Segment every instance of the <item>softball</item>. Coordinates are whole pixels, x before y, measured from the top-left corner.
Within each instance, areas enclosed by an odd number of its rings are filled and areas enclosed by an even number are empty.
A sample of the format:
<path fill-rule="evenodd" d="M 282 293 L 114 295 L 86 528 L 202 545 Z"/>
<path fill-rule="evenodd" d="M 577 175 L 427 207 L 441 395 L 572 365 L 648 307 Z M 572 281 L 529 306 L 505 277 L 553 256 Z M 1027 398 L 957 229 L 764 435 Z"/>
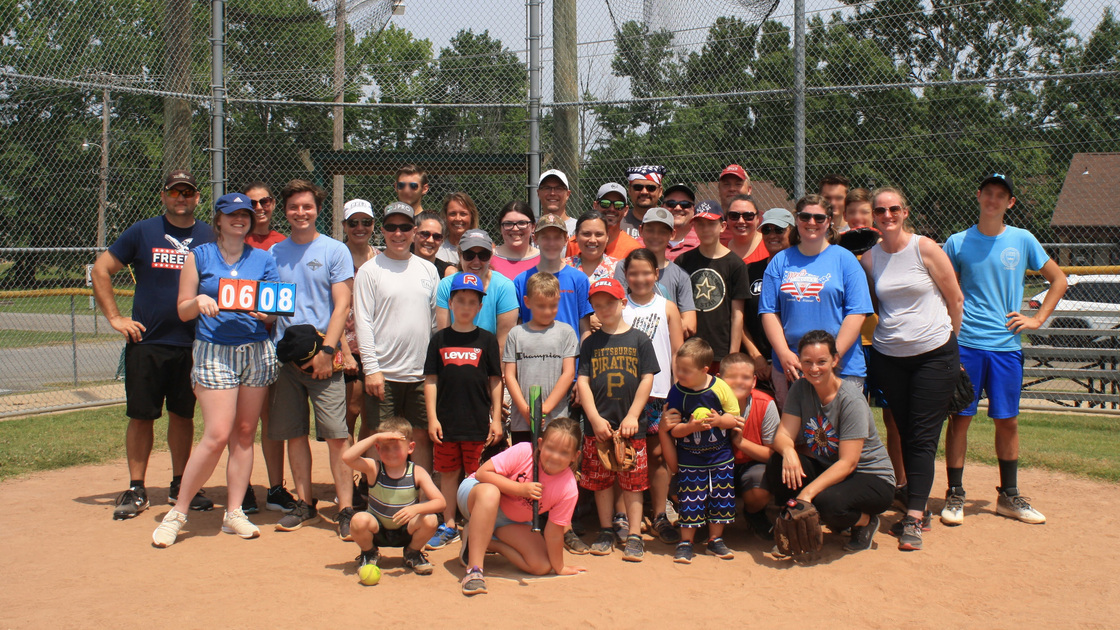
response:
<path fill-rule="evenodd" d="M 365 564 L 359 568 L 358 572 L 361 583 L 368 586 L 376 585 L 379 581 L 381 576 L 381 570 L 376 564 Z"/>
<path fill-rule="evenodd" d="M 706 421 L 713 415 L 713 411 L 709 408 L 703 407 L 699 407 L 694 410 L 692 414 L 692 418 L 696 420 Z"/>

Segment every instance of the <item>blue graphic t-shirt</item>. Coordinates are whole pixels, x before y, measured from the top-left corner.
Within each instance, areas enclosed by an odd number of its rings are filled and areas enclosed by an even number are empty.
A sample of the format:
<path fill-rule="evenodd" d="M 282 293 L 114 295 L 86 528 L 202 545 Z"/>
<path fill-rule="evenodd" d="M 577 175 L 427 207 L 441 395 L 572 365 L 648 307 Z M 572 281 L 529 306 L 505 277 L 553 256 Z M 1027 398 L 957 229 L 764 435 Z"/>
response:
<path fill-rule="evenodd" d="M 280 340 L 288 326 L 300 324 L 309 324 L 325 334 L 334 306 L 331 288 L 333 284 L 344 282 L 354 277 L 354 271 L 352 257 L 346 245 L 325 235 L 321 234 L 309 243 L 297 244 L 290 238 L 276 244 L 269 250 L 275 259 L 280 282 L 296 283 L 295 315 L 278 318 L 273 329 L 273 340 Z"/>
<path fill-rule="evenodd" d="M 207 243 L 194 250 L 195 261 L 199 276 L 199 294 L 218 300 L 219 285 L 221 278 L 278 282 L 278 274 L 274 258 L 268 253 L 245 244 L 240 259 L 233 265 L 226 264 L 216 243 Z M 197 318 L 196 336 L 199 340 L 222 345 L 239 345 L 268 339 L 268 333 L 264 323 L 242 312 L 221 311 L 217 317 L 202 315 Z"/>
<path fill-rule="evenodd" d="M 560 285 L 560 300 L 556 320 L 569 324 L 578 335 L 580 331 L 580 320 L 584 317 L 590 316 L 593 312 L 588 297 L 590 284 L 587 277 L 583 272 L 565 265 L 559 272 L 555 273 Z M 525 302 L 527 279 L 539 271 L 539 267 L 535 266 L 518 275 L 514 282 L 520 310 L 520 318 L 523 323 L 532 320 L 531 312 Z"/>
<path fill-rule="evenodd" d="M 707 388 L 700 390 L 692 390 L 675 382 L 666 399 L 666 408 L 680 410 L 683 422 L 688 422 L 698 408 L 708 408 L 713 416 L 725 414 L 738 415 L 740 411 L 737 398 L 725 381 L 713 376 Z M 733 462 L 734 455 L 731 443 L 731 430 L 713 427 L 681 437 L 674 437 L 679 465 L 690 467 L 710 467 Z"/>
<path fill-rule="evenodd" d="M 777 253 L 765 270 L 757 313 L 775 313 L 780 317 L 788 347 L 796 354 L 798 342 L 805 333 L 814 330 L 825 330 L 834 336 L 838 334 L 844 318 L 853 314 L 871 314 L 873 309 L 865 274 L 856 257 L 847 250 L 838 246 L 829 246 L 815 256 L 805 256 L 795 246 Z M 866 376 L 865 360 L 860 343 L 856 343 L 841 357 L 841 375 L 861 377 Z M 773 358 L 773 368 L 781 372 L 781 363 L 775 352 Z"/>
<path fill-rule="evenodd" d="M 999 236 L 986 236 L 974 225 L 965 231 L 951 235 L 943 247 L 959 277 L 965 300 L 963 317 L 958 343 L 971 348 L 993 351 L 1015 351 L 1021 349 L 1021 337 L 1007 329 L 1007 313 L 1021 311 L 1026 270 L 1040 270 L 1050 258 L 1036 238 L 1029 231 L 1007 225 Z"/>
<path fill-rule="evenodd" d="M 129 227 L 107 250 L 124 265 L 132 265 L 136 280 L 136 286 L 131 317 L 145 327 L 141 342 L 179 346 L 190 346 L 194 339 L 195 323 L 180 321 L 177 308 L 180 273 L 188 253 L 195 247 L 213 241 L 213 232 L 208 224 L 196 220 L 190 228 L 175 227 L 162 215 L 140 221 Z"/>

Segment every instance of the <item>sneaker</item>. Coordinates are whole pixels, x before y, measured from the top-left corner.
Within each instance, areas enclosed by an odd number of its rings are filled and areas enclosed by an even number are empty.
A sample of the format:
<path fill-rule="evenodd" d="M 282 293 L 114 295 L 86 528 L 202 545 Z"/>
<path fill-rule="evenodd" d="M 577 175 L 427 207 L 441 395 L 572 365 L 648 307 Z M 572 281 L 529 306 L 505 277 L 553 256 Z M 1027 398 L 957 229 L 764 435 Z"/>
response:
<path fill-rule="evenodd" d="M 165 548 L 171 546 L 176 540 L 177 536 L 187 521 L 187 516 L 175 510 L 170 510 L 161 523 L 155 530 L 152 535 L 153 545 L 158 548 Z"/>
<path fill-rule="evenodd" d="M 1032 524 L 1045 524 L 1045 516 L 1031 506 L 1028 498 L 1018 494 L 1017 489 L 1012 488 L 1005 490 L 999 489 L 996 512 L 1000 515 Z"/>
<path fill-rule="evenodd" d="M 652 526 L 658 538 L 665 544 L 675 544 L 681 541 L 681 536 L 679 530 L 671 524 L 666 514 L 661 512 L 653 521 Z"/>
<path fill-rule="evenodd" d="M 764 541 L 768 542 L 773 541 L 773 526 L 766 515 L 765 510 L 761 510 L 753 513 L 749 512 L 744 512 L 745 519 L 750 525 L 756 536 Z"/>
<path fill-rule="evenodd" d="M 966 495 L 965 490 L 961 487 L 950 487 L 946 494 L 946 498 L 945 505 L 940 515 L 941 522 L 946 525 L 954 526 L 963 524 L 964 518 L 964 512 L 963 512 Z"/>
<path fill-rule="evenodd" d="M 640 535 L 627 535 L 623 553 L 623 560 L 631 562 L 641 562 L 644 557 L 644 542 Z"/>
<path fill-rule="evenodd" d="M 350 524 L 355 512 L 354 508 L 348 507 L 340 510 L 336 517 L 336 522 L 338 530 L 338 535 L 341 540 L 349 542 L 353 540 L 350 529 Z"/>
<path fill-rule="evenodd" d="M 904 551 L 913 551 L 922 549 L 922 534 L 923 530 L 921 520 L 906 514 L 903 519 L 895 524 L 901 526 L 898 536 L 898 549 Z M 896 528 L 892 526 L 892 534 Z"/>
<path fill-rule="evenodd" d="M 265 509 L 272 511 L 280 511 L 286 513 L 290 513 L 295 507 L 297 500 L 284 487 L 282 483 L 267 490 Z"/>
<path fill-rule="evenodd" d="M 241 510 L 244 514 L 254 514 L 259 512 L 259 507 L 251 484 L 247 489 L 242 503 Z"/>
<path fill-rule="evenodd" d="M 405 566 L 412 569 L 418 575 L 431 575 L 434 569 L 433 565 L 429 562 L 426 555 L 423 551 L 406 548 L 403 553 L 404 563 Z"/>
<path fill-rule="evenodd" d="M 451 543 L 460 540 L 460 533 L 458 529 L 451 527 L 445 523 L 439 525 L 435 534 L 424 546 L 424 550 L 436 550 L 441 549 Z"/>
<path fill-rule="evenodd" d="M 245 539 L 250 539 L 257 538 L 260 534 L 259 528 L 249 521 L 242 509 L 237 509 L 232 512 L 227 512 L 224 517 L 223 521 L 222 530 L 224 533 L 233 534 Z"/>
<path fill-rule="evenodd" d="M 467 541 L 469 521 L 464 523 L 460 533 L 460 544 L 461 546 L 459 556 L 460 563 L 464 568 L 468 568 L 469 556 L 468 539 Z"/>
<path fill-rule="evenodd" d="M 620 513 L 616 513 L 612 520 L 613 533 L 619 546 L 624 546 L 630 531 L 630 528 L 628 520 L 625 514 Z"/>
<path fill-rule="evenodd" d="M 214 505 L 213 501 L 204 496 L 204 492 L 201 488 L 191 500 L 190 506 L 190 510 L 197 511 L 209 511 L 213 509 Z M 179 490 L 181 482 L 173 480 L 169 488 L 168 497 L 168 501 L 169 505 L 175 505 L 178 500 Z"/>
<path fill-rule="evenodd" d="M 879 527 L 879 515 L 870 516 L 870 520 L 867 525 L 860 527 L 852 527 L 851 539 L 844 546 L 844 550 L 850 552 L 864 551 L 872 547 L 873 538 Z"/>
<path fill-rule="evenodd" d="M 679 543 L 676 547 L 673 560 L 675 563 L 684 564 L 691 564 L 694 555 L 693 546 L 691 542 L 684 541 Z"/>
<path fill-rule="evenodd" d="M 589 553 L 591 549 L 575 532 L 574 530 L 567 530 L 564 535 L 564 544 L 567 551 L 575 555 L 584 555 Z"/>
<path fill-rule="evenodd" d="M 932 512 L 926 511 L 923 515 L 920 526 L 921 532 L 929 532 L 932 528 Z M 903 519 L 893 524 L 889 531 L 890 536 L 901 537 L 903 530 Z"/>
<path fill-rule="evenodd" d="M 589 550 L 592 555 L 601 556 L 609 555 L 613 550 L 615 542 L 615 535 L 612 529 L 603 527 L 600 531 L 595 541 L 590 546 Z"/>
<path fill-rule="evenodd" d="M 468 596 L 487 593 L 487 589 L 481 568 L 473 567 L 466 574 L 461 583 L 462 593 Z"/>
<path fill-rule="evenodd" d="M 294 531 L 299 529 L 305 525 L 309 525 L 318 522 L 320 518 L 314 504 L 310 505 L 303 501 L 297 501 L 290 512 L 280 519 L 276 525 L 276 531 Z"/>
<path fill-rule="evenodd" d="M 354 509 L 357 511 L 366 511 L 368 508 L 368 497 L 369 489 L 367 480 L 362 479 L 359 483 L 355 484 L 354 488 L 352 501 Z"/>
<path fill-rule="evenodd" d="M 357 565 L 359 568 L 365 565 L 370 564 L 378 565 L 380 561 L 380 556 L 378 548 L 375 544 L 369 551 L 361 551 L 359 555 L 356 558 Z"/>
<path fill-rule="evenodd" d="M 734 557 L 734 553 L 725 543 L 721 537 L 717 537 L 709 540 L 706 545 L 708 553 L 718 558 L 726 560 L 733 559 Z"/>
<path fill-rule="evenodd" d="M 142 487 L 131 487 L 116 497 L 116 507 L 113 513 L 113 520 L 125 520 L 133 518 L 141 512 L 149 507 L 149 502 L 146 496 L 146 490 Z"/>

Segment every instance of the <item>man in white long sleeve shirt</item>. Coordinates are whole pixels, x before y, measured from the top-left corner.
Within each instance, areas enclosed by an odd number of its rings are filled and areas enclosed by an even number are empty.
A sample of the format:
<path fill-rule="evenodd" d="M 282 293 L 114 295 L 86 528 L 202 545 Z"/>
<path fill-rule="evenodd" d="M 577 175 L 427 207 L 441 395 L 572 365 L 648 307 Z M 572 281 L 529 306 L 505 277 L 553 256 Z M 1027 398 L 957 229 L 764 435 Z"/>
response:
<path fill-rule="evenodd" d="M 369 425 L 363 428 L 363 434 L 375 432 L 382 419 L 394 416 L 406 417 L 417 430 L 412 433 L 416 448 L 413 454 L 414 462 L 430 471 L 432 463 L 432 445 L 428 435 L 427 416 L 423 389 L 424 381 L 423 366 L 430 338 L 435 328 L 436 290 L 439 278 L 434 265 L 409 252 L 415 226 L 412 206 L 402 202 L 394 202 L 385 207 L 382 227 L 385 243 L 383 252 L 360 267 L 355 279 L 355 327 L 362 356 L 367 397 L 363 417 Z"/>

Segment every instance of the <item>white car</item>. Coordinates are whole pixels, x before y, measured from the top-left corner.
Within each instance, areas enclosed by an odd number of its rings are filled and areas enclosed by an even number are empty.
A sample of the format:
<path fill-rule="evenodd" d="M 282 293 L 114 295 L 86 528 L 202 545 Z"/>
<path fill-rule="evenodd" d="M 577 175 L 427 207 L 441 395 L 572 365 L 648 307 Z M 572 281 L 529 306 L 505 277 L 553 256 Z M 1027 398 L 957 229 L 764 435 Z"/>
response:
<path fill-rule="evenodd" d="M 1067 292 L 1043 326 L 1049 328 L 1112 330 L 1120 329 L 1120 275 L 1069 275 Z M 1120 342 L 1120 338 L 1115 333 L 1096 337 L 1085 335 L 1051 335 L 1045 336 L 1027 335 L 1032 344 L 1071 347 L 1116 347 Z M 1044 291 L 1028 299 L 1028 306 L 1033 309 L 1039 308 L 1048 292 Z"/>

